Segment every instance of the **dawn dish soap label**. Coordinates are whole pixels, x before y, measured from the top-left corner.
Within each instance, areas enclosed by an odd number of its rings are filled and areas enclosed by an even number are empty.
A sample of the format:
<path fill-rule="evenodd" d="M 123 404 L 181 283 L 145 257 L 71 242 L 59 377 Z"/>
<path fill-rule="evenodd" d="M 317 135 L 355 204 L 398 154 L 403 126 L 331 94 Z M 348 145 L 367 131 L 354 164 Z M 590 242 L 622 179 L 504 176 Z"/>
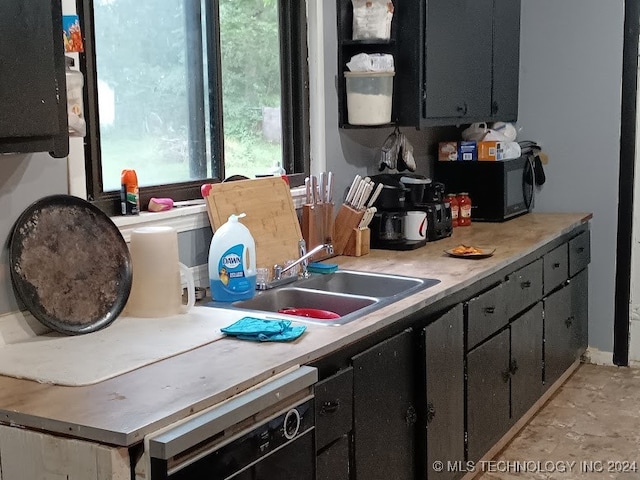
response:
<path fill-rule="evenodd" d="M 217 267 L 217 279 L 213 275 L 210 279 L 210 286 L 213 299 L 219 301 L 234 301 L 251 298 L 255 295 L 256 279 L 255 275 L 251 276 L 245 276 L 245 266 L 243 260 L 245 253 L 245 246 L 242 244 L 237 244 L 225 251 L 220 258 Z"/>
<path fill-rule="evenodd" d="M 223 285 L 233 290 L 239 283 L 234 280 L 244 278 L 244 268 L 242 260 L 242 257 L 244 253 L 244 246 L 240 244 L 234 246 L 225 252 L 219 262 L 218 269 L 219 278 Z"/>

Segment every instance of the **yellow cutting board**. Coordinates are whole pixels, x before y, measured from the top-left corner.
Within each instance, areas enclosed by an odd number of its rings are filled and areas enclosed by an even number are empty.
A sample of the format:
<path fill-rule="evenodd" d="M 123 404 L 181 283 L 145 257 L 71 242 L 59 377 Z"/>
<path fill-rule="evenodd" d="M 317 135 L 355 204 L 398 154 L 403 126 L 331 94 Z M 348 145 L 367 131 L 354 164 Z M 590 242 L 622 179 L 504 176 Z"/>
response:
<path fill-rule="evenodd" d="M 299 241 L 302 237 L 300 225 L 288 184 L 280 177 L 266 177 L 257 179 L 252 179 L 212 184 L 209 190 L 207 185 L 203 187 L 209 218 L 214 231 L 227 221 L 231 214 L 247 214 L 240 221 L 249 229 L 256 243 L 256 263 L 258 268 L 263 267 L 268 268 L 271 276 L 274 264 L 284 265 L 287 260 L 296 260 L 299 256 Z"/>

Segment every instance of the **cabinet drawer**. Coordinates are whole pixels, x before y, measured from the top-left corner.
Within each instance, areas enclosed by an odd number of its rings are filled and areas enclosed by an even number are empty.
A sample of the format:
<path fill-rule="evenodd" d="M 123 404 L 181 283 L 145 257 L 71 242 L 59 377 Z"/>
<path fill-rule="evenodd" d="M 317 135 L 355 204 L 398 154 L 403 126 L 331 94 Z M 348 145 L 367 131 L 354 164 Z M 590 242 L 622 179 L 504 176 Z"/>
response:
<path fill-rule="evenodd" d="M 506 284 L 502 283 L 495 287 L 468 301 L 467 345 L 468 349 L 472 348 L 508 323 L 506 296 Z"/>
<path fill-rule="evenodd" d="M 353 385 L 353 368 L 349 367 L 326 379 L 317 383 L 315 387 L 316 423 L 316 449 L 320 450 L 334 440 L 351 431 L 352 425 Z"/>
<path fill-rule="evenodd" d="M 568 246 L 566 243 L 561 245 L 550 252 L 544 255 L 543 259 L 544 265 L 544 285 L 543 290 L 545 295 L 547 294 L 560 285 L 568 278 Z"/>
<path fill-rule="evenodd" d="M 586 267 L 590 262 L 590 231 L 586 231 L 569 241 L 569 276 L 572 277 Z"/>
<path fill-rule="evenodd" d="M 542 296 L 543 274 L 543 261 L 540 259 L 510 274 L 507 279 L 507 309 L 508 317 L 511 318 L 529 306 L 540 300 Z"/>

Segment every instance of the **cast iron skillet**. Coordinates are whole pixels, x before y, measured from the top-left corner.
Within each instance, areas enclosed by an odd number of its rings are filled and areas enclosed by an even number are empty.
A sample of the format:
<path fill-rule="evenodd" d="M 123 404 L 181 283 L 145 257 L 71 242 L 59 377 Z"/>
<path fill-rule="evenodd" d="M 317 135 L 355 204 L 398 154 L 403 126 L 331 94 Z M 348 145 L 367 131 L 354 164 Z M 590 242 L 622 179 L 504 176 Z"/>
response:
<path fill-rule="evenodd" d="M 55 331 L 73 335 L 90 333 L 105 327 L 115 320 L 123 309 L 129 296 L 132 282 L 132 266 L 128 248 L 117 227 L 106 214 L 87 201 L 70 195 L 52 195 L 36 201 L 23 212 L 14 225 L 9 244 L 10 271 L 13 286 L 17 296 L 36 319 Z"/>

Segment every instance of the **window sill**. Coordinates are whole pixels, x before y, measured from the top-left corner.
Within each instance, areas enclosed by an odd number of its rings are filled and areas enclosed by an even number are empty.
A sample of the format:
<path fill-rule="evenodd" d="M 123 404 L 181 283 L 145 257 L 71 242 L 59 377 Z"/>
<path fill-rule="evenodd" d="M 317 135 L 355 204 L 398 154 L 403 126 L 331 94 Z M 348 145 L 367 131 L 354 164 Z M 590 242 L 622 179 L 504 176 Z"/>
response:
<path fill-rule="evenodd" d="M 178 233 L 211 226 L 208 216 L 207 208 L 205 204 L 192 206 L 176 207 L 170 210 L 161 212 L 142 212 L 138 215 L 134 216 L 115 216 L 110 218 L 120 230 L 126 242 L 130 241 L 131 231 L 136 228 L 152 226 L 170 226 L 176 229 Z M 291 192 L 294 203 L 296 209 L 301 208 L 305 200 L 305 187 L 291 188 Z"/>

